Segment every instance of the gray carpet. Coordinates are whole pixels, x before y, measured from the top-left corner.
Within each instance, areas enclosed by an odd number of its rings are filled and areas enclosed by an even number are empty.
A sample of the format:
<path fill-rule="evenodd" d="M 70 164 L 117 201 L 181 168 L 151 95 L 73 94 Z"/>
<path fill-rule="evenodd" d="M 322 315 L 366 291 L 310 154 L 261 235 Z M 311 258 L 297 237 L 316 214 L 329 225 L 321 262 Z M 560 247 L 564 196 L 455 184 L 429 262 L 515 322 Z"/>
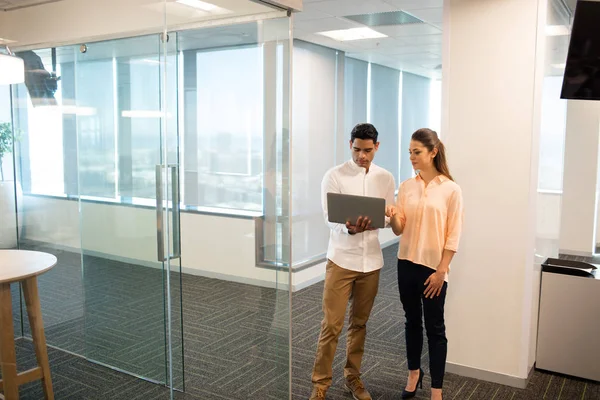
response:
<path fill-rule="evenodd" d="M 286 292 L 205 278 L 183 275 L 182 279 L 185 363 L 185 395 L 178 395 L 178 399 L 221 399 L 226 400 L 259 399 L 283 400 L 287 398 L 288 333 L 286 323 L 289 317 Z M 158 380 L 164 380 L 164 339 L 162 294 L 164 277 L 160 271 L 86 256 L 83 275 L 79 255 L 38 248 L 58 255 L 59 265 L 40 279 L 40 291 L 48 341 L 52 345 Z M 368 328 L 366 351 L 363 363 L 364 379 L 374 399 L 398 399 L 407 373 L 404 344 L 403 315 L 397 293 L 395 265 L 396 248 L 385 249 L 386 266 L 382 272 L 380 290 Z M 54 385 L 59 399 L 167 399 L 168 391 L 162 386 L 142 381 L 57 350 L 50 349 L 50 354 Z M 527 389 L 521 390 L 447 374 L 444 399 L 600 399 L 600 384 L 536 371 Z M 310 392 L 310 377 L 321 317 L 322 282 L 293 295 L 293 400 L 307 399 Z M 330 400 L 352 398 L 341 389 L 346 334 L 340 338 L 334 366 L 334 383 L 327 395 Z M 19 340 L 18 349 L 21 370 L 31 365 L 34 359 L 31 344 L 26 340 Z M 21 389 L 22 400 L 41 400 L 40 383 L 31 383 Z M 425 376 L 425 388 L 417 398 L 428 399 L 430 380 Z M 423 361 L 426 370 L 428 357 L 425 350 Z M 177 370 L 177 377 L 181 379 L 181 370 Z M 19 306 L 17 295 L 14 306 Z M 179 369 L 182 361 L 176 360 Z M 174 273 L 172 279 L 180 279 Z"/>

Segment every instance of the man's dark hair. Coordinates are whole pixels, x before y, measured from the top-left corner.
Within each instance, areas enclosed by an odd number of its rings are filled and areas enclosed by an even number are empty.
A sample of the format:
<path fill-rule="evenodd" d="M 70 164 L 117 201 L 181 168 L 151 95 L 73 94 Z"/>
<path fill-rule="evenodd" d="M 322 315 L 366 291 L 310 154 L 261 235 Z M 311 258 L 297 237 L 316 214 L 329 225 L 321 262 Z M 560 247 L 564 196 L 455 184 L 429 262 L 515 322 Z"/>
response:
<path fill-rule="evenodd" d="M 351 140 L 353 143 L 355 139 L 367 140 L 372 139 L 375 145 L 378 140 L 378 132 L 372 124 L 368 123 L 358 123 L 353 129 L 351 133 Z"/>

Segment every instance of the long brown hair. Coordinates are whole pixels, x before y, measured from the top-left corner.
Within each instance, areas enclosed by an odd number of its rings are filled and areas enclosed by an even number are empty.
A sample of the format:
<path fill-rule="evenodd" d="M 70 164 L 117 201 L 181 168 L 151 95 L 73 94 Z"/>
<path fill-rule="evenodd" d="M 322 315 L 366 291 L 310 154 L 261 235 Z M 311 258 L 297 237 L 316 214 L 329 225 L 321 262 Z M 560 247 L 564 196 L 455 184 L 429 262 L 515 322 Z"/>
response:
<path fill-rule="evenodd" d="M 454 180 L 449 170 L 446 157 L 445 147 L 439 138 L 436 132 L 427 128 L 421 128 L 414 132 L 411 139 L 419 142 L 431 152 L 436 148 L 438 149 L 438 153 L 433 160 L 436 170 L 451 180 Z"/>

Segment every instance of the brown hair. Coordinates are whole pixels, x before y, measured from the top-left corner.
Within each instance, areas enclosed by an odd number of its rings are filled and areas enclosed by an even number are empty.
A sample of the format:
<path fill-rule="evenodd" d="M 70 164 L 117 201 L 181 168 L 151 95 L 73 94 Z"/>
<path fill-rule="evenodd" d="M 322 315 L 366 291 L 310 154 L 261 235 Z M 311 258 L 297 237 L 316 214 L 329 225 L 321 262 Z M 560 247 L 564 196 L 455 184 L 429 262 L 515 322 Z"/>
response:
<path fill-rule="evenodd" d="M 436 170 L 451 180 L 454 180 L 449 170 L 446 157 L 444 145 L 439 138 L 436 132 L 427 128 L 421 128 L 414 132 L 411 139 L 419 142 L 431 152 L 436 148 L 438 149 L 438 153 L 433 160 Z"/>

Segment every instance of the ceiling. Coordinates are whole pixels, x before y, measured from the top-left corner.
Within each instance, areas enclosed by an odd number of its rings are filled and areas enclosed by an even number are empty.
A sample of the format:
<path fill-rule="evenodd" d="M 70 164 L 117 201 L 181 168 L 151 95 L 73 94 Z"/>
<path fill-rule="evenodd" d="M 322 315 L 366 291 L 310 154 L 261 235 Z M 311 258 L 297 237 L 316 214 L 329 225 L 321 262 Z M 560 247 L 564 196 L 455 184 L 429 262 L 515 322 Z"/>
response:
<path fill-rule="evenodd" d="M 344 51 L 351 57 L 435 78 L 441 77 L 443 0 L 304 0 L 303 12 L 295 14 L 294 37 L 299 39 Z M 375 26 L 371 28 L 388 36 L 380 39 L 367 39 L 342 42 L 317 34 L 324 31 L 362 27 L 366 26 L 347 17 L 356 15 L 394 12 L 403 11 L 419 19 L 421 23 Z"/>
<path fill-rule="evenodd" d="M 59 0 L 0 0 L 0 10 L 12 10 L 24 7 L 27 7 L 37 5 L 54 2 Z"/>
<path fill-rule="evenodd" d="M 348 56 L 427 76 L 436 77 L 441 76 L 442 10 L 443 0 L 304 0 L 304 11 L 295 15 L 294 38 L 345 51 Z M 365 26 L 346 17 L 367 14 L 381 13 L 402 10 L 424 22 L 399 25 L 388 25 L 372 27 L 377 31 L 389 36 L 381 39 L 370 39 L 347 42 L 339 42 L 315 33 L 325 31 Z M 60 0 L 0 0 L 0 10 L 12 10 L 52 2 Z"/>
<path fill-rule="evenodd" d="M 343 51 L 351 57 L 434 78 L 441 78 L 442 45 L 443 0 L 304 0 L 304 12 L 295 14 L 294 33 L 295 38 Z M 371 14 L 397 12 L 401 10 L 423 22 L 403 24 L 374 26 L 371 28 L 388 36 L 380 39 L 371 39 L 342 42 L 317 34 L 324 31 L 346 29 L 366 26 L 355 20 L 367 20 Z M 558 65 L 565 62 L 569 41 L 569 36 L 548 37 L 547 72 L 551 75 L 562 75 L 563 71 Z M 552 0 L 550 4 L 548 24 L 561 24 L 570 25 L 577 0 Z M 0 0 L 0 10 L 25 7 L 61 0 Z M 196 44 L 199 38 L 191 38 Z"/>

